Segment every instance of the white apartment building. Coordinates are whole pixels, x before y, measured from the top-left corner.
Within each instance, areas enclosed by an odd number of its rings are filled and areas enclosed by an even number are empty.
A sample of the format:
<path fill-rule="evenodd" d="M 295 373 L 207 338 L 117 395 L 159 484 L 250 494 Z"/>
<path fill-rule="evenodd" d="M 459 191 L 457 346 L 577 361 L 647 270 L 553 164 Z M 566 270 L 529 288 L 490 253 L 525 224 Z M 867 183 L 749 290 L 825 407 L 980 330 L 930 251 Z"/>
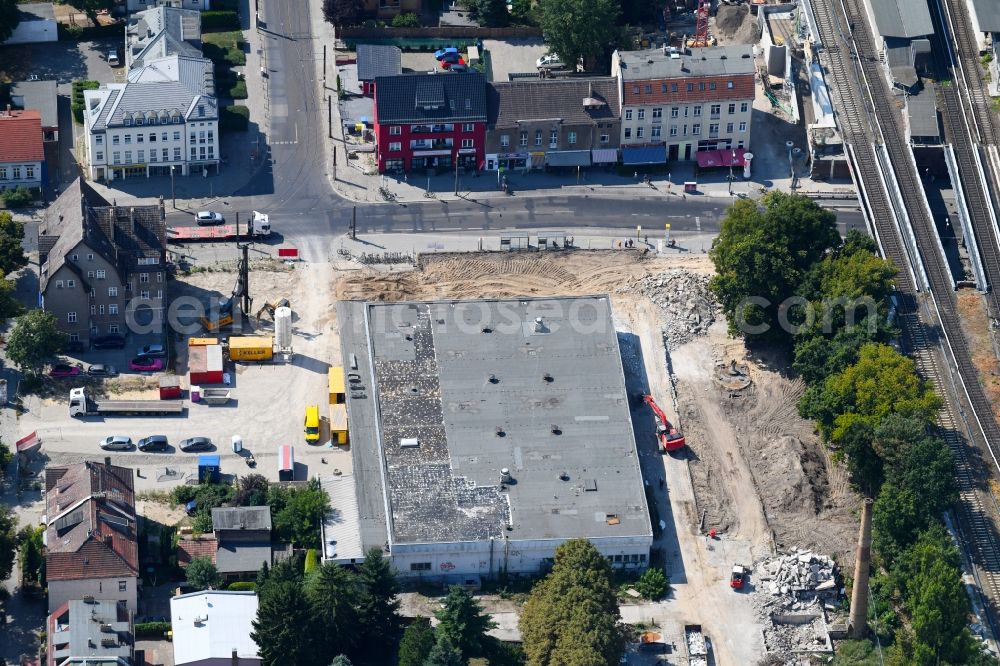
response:
<path fill-rule="evenodd" d="M 140 176 L 201 174 L 219 168 L 218 102 L 214 95 L 212 63 L 205 59 L 175 55 L 146 61 L 145 66 L 130 71 L 126 83 L 106 84 L 97 90 L 85 91 L 86 161 L 90 179 L 107 181 Z"/>

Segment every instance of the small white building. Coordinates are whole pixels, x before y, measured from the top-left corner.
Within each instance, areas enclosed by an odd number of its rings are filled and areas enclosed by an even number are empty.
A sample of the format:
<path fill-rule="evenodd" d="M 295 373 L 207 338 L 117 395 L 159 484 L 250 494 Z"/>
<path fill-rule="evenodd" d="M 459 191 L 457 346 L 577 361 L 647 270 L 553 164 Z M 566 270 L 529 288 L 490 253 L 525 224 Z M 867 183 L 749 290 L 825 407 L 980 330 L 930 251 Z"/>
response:
<path fill-rule="evenodd" d="M 211 0 L 127 0 L 126 5 L 129 14 L 151 8 L 162 6 L 201 11 L 207 11 L 211 9 Z"/>
<path fill-rule="evenodd" d="M 126 27 L 125 63 L 128 70 L 144 67 L 146 62 L 172 55 L 179 55 L 196 58 L 202 57 L 201 44 L 201 15 L 197 11 L 161 6 L 137 13 L 128 20 Z"/>
<path fill-rule="evenodd" d="M 206 59 L 173 55 L 148 61 L 143 67 L 129 71 L 127 83 L 106 84 L 99 89 L 85 92 L 86 162 L 90 179 L 110 181 L 137 176 L 201 174 L 219 168 L 218 103 L 214 93 L 212 63 Z"/>
<path fill-rule="evenodd" d="M 262 663 L 257 645 L 250 636 L 253 630 L 251 622 L 257 618 L 258 600 L 256 593 L 215 590 L 207 590 L 173 597 L 170 601 L 171 624 L 175 666 L 213 666 L 219 664 L 230 666 L 257 666 Z"/>

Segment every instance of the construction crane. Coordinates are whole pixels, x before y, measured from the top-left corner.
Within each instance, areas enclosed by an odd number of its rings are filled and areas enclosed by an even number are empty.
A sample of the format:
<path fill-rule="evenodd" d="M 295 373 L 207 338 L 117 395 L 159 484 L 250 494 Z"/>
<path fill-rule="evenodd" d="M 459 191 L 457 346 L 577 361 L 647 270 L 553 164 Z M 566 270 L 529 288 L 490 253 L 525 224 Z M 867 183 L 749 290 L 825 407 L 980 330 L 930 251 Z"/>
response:
<path fill-rule="evenodd" d="M 205 316 L 201 317 L 201 323 L 207 332 L 212 333 L 217 332 L 221 329 L 236 324 L 233 311 L 238 305 L 243 315 L 248 315 L 251 311 L 253 300 L 250 295 L 249 274 L 249 250 L 253 241 L 246 243 L 237 242 L 236 246 L 240 253 L 237 268 L 238 273 L 236 283 L 229 298 L 220 301 L 217 311 L 209 311 Z M 237 212 L 236 223 L 236 237 L 239 238 L 239 216 Z"/>
<path fill-rule="evenodd" d="M 696 12 L 696 29 L 694 37 L 687 42 L 687 47 L 706 47 L 710 45 L 708 32 L 708 28 L 710 5 L 710 0 L 699 0 Z"/>
<path fill-rule="evenodd" d="M 660 446 L 663 451 L 668 452 L 679 450 L 685 446 L 685 439 L 682 433 L 678 430 L 670 423 L 662 409 L 657 405 L 651 395 L 643 395 L 643 402 L 649 406 L 653 412 L 656 424 L 656 435 Z"/>

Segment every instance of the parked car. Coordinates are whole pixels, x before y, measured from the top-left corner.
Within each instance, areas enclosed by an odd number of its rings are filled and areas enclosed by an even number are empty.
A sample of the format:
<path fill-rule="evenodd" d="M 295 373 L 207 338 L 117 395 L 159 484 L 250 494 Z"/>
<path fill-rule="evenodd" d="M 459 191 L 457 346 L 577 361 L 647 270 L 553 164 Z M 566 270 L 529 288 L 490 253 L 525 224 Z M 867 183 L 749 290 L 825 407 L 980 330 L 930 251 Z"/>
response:
<path fill-rule="evenodd" d="M 183 452 L 187 452 L 208 451 L 213 449 L 214 447 L 210 438 L 206 437 L 193 437 L 182 440 L 177 447 Z"/>
<path fill-rule="evenodd" d="M 120 60 L 118 56 L 117 49 L 113 49 L 108 52 L 107 56 L 107 60 L 110 66 L 116 67 L 120 64 Z"/>
<path fill-rule="evenodd" d="M 81 367 L 76 366 L 65 363 L 59 363 L 52 366 L 52 368 L 49 373 L 49 376 L 55 378 L 64 378 L 78 376 L 81 372 Z"/>
<path fill-rule="evenodd" d="M 197 225 L 211 225 L 222 224 L 225 222 L 224 217 L 221 213 L 210 211 L 199 211 L 196 216 Z"/>
<path fill-rule="evenodd" d="M 126 343 L 124 336 L 111 334 L 91 339 L 91 345 L 93 349 L 103 350 L 110 349 L 122 349 L 125 347 Z"/>
<path fill-rule="evenodd" d="M 441 61 L 441 68 L 445 70 L 449 70 L 452 66 L 463 66 L 466 64 L 464 59 L 460 58 L 456 61 L 444 60 Z"/>
<path fill-rule="evenodd" d="M 439 59 L 442 62 L 448 62 L 454 64 L 462 61 L 463 59 L 459 53 L 455 52 L 447 53 Z"/>
<path fill-rule="evenodd" d="M 548 54 L 537 59 L 536 64 L 536 68 L 559 69 L 563 68 L 566 66 L 556 54 Z"/>
<path fill-rule="evenodd" d="M 63 351 L 67 353 L 77 353 L 86 351 L 86 347 L 82 341 L 78 340 L 67 340 L 63 347 Z"/>
<path fill-rule="evenodd" d="M 103 364 L 93 364 L 87 369 L 87 374 L 94 377 L 115 377 L 119 374 L 115 366 Z"/>
<path fill-rule="evenodd" d="M 469 71 L 468 65 L 462 64 L 453 64 L 449 69 L 450 72 L 457 73 L 464 73 Z"/>
<path fill-rule="evenodd" d="M 122 451 L 129 450 L 133 447 L 133 443 L 130 437 L 123 435 L 113 435 L 105 438 L 100 442 L 100 448 L 104 450 L 113 450 Z"/>
<path fill-rule="evenodd" d="M 143 452 L 164 451 L 168 449 L 168 438 L 164 435 L 155 435 L 143 438 L 138 441 L 137 446 L 138 450 Z"/>
<path fill-rule="evenodd" d="M 447 47 L 435 51 L 434 56 L 437 60 L 440 60 L 449 54 L 458 55 L 458 48 L 454 47 Z"/>
<path fill-rule="evenodd" d="M 145 372 L 148 371 L 159 371 L 164 369 L 164 363 L 163 359 L 151 357 L 139 357 L 132 359 L 129 363 L 129 369 L 133 371 Z"/>
<path fill-rule="evenodd" d="M 166 351 L 163 345 L 155 344 L 151 345 L 146 345 L 138 349 L 136 355 L 138 357 L 151 357 L 162 358 L 166 356 Z"/>

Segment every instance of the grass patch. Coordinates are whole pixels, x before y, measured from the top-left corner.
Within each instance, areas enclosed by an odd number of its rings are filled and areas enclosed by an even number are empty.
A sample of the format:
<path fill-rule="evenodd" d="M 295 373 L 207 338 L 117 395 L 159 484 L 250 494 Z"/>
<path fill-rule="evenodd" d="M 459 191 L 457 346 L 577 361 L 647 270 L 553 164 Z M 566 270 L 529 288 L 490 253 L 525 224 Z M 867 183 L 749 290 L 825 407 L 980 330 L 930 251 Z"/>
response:
<path fill-rule="evenodd" d="M 83 114 L 84 112 L 84 91 L 89 90 L 97 90 L 100 86 L 100 82 L 91 80 L 72 81 L 71 108 L 74 119 L 78 124 L 83 124 L 84 120 Z"/>
<path fill-rule="evenodd" d="M 229 67 L 246 65 L 246 57 L 242 35 L 239 31 L 231 31 L 202 34 L 204 56 L 213 61 L 217 67 L 222 66 Z"/>
<path fill-rule="evenodd" d="M 249 124 L 249 109 L 244 106 L 239 106 L 233 105 L 222 109 L 220 113 L 219 127 L 221 132 L 229 132 L 246 131 Z"/>
<path fill-rule="evenodd" d="M 229 89 L 229 95 L 233 100 L 241 99 L 245 99 L 248 97 L 248 93 L 246 83 L 244 80 L 236 80 L 234 84 Z"/>

